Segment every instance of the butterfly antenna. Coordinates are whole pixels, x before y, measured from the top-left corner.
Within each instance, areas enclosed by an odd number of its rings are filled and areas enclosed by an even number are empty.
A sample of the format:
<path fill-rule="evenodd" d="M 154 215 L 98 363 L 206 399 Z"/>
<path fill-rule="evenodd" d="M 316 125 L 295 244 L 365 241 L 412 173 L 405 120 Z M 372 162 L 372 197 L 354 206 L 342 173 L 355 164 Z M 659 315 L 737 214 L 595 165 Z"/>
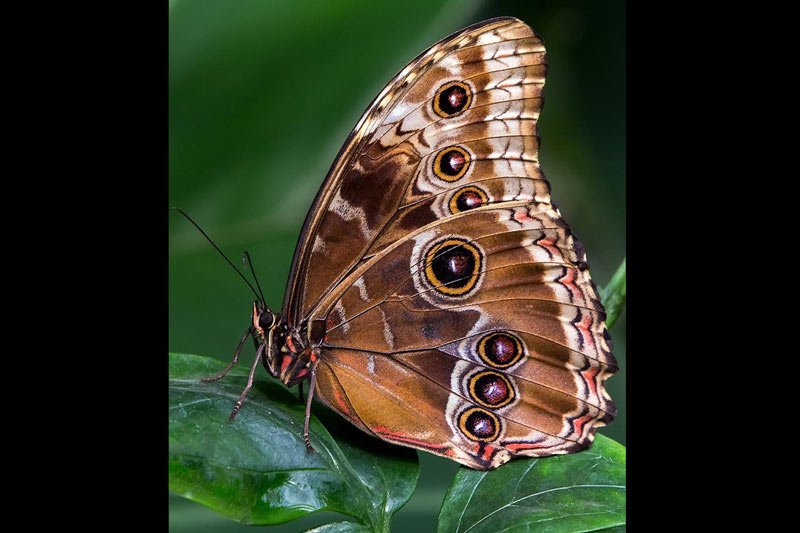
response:
<path fill-rule="evenodd" d="M 249 268 L 258 289 L 258 291 L 261 296 L 262 304 L 265 304 L 265 300 L 263 294 L 260 284 L 257 278 L 255 270 L 253 266 L 249 252 L 244 251 L 242 257 L 243 262 L 247 268 Z"/>
<path fill-rule="evenodd" d="M 259 298 L 259 294 L 243 274 L 228 258 L 199 225 L 187 214 L 182 209 L 175 207 L 171 207 L 185 217 L 190 223 L 195 226 L 206 239 L 218 252 L 225 260 L 239 275 L 252 291 L 257 298 Z M 261 296 L 260 298 L 264 306 L 263 296 Z"/>

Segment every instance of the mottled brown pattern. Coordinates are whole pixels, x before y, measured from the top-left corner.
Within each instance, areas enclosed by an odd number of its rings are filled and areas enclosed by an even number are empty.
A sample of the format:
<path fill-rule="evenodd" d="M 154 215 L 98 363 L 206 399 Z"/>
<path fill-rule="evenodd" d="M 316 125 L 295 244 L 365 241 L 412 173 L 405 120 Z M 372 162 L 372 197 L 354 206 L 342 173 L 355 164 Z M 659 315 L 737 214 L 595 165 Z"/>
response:
<path fill-rule="evenodd" d="M 341 194 L 341 200 L 337 201 L 337 193 L 348 181 L 365 182 L 359 168 L 365 161 L 358 154 L 367 153 L 375 159 L 386 158 L 388 152 L 398 149 L 404 138 L 395 138 L 389 143 L 382 132 L 393 126 L 381 127 L 381 123 L 392 124 L 408 113 L 404 111 L 395 117 L 391 111 L 405 107 L 424 109 L 428 125 L 437 120 L 454 120 L 450 128 L 485 118 L 471 108 L 481 105 L 480 92 L 490 85 L 503 86 L 533 80 L 544 83 L 544 49 L 539 39 L 521 22 L 511 19 L 500 20 L 478 26 L 474 30 L 454 35 L 436 44 L 409 64 L 376 98 L 359 123 L 334 164 L 309 214 L 296 253 L 284 303 L 291 326 L 304 317 L 329 285 L 336 281 L 336 274 L 308 274 L 312 264 L 326 263 L 326 271 L 345 272 L 360 259 L 362 248 L 355 246 L 336 246 L 336 254 L 329 251 L 334 247 L 326 238 L 332 234 L 338 243 L 343 238 L 325 229 L 329 217 L 362 213 L 365 219 L 374 221 L 383 218 L 370 212 L 394 207 L 390 201 L 369 204 L 360 202 L 353 204 Z M 436 91 L 448 78 L 456 81 L 484 76 L 475 87 L 475 99 L 470 109 L 453 119 L 440 119 L 429 104 Z M 449 59 L 457 50 L 472 46 L 463 53 L 477 60 L 478 48 L 496 41 L 487 53 L 494 58 L 461 66 L 462 58 Z M 443 126 L 432 126 L 445 135 L 471 136 L 491 133 L 492 128 L 479 123 L 466 126 L 463 131 L 452 131 Z M 430 146 L 430 140 L 425 138 L 425 125 L 414 124 L 405 137 L 418 136 L 413 142 L 418 149 Z M 347 225 L 350 234 L 359 232 L 366 241 L 372 238 L 373 225 L 352 219 Z M 407 185 L 411 178 L 400 173 L 377 176 L 377 181 L 383 183 L 393 180 Z M 516 36 L 517 41 L 502 43 L 506 34 Z M 502 121 L 495 121 L 495 128 L 508 129 Z M 499 78 L 487 77 L 487 72 L 497 71 Z M 519 133 L 532 134 L 532 126 Z M 413 169 L 414 163 L 408 162 L 407 170 Z M 445 69 L 438 65 L 449 63 Z M 528 72 L 532 67 L 539 72 Z M 358 157 L 359 163 L 351 164 Z"/>
<path fill-rule="evenodd" d="M 340 327 L 328 332 L 326 345 L 351 348 L 374 352 L 391 353 L 397 351 L 423 349 L 464 338 L 480 317 L 481 313 L 477 310 L 464 309 L 457 313 L 446 309 L 433 309 L 424 313 L 410 309 L 400 301 L 390 301 L 380 306 L 372 308 L 348 322 L 350 330 Z M 391 335 L 387 341 L 386 326 Z"/>
<path fill-rule="evenodd" d="M 332 209 L 325 214 L 323 222 L 313 240 L 322 245 L 312 251 L 311 259 L 318 267 L 310 271 L 312 275 L 306 278 L 304 289 L 307 305 L 303 316 L 309 315 L 313 305 L 325 292 L 332 285 L 349 270 L 355 258 L 360 258 L 366 251 L 366 245 L 379 233 L 384 222 L 393 216 L 400 204 L 404 189 L 404 174 L 409 180 L 413 171 L 415 160 L 413 154 L 404 151 L 402 146 L 394 152 L 378 160 L 372 160 L 366 157 L 360 158 L 359 165 L 349 172 L 332 204 Z"/>
<path fill-rule="evenodd" d="M 474 468 L 493 468 L 518 455 L 543 456 L 580 450 L 591 443 L 596 428 L 612 420 L 616 409 L 604 389 L 604 381 L 617 370 L 597 292 L 586 268 L 586 253 L 550 200 L 550 186 L 539 166 L 537 126 L 547 68 L 543 43 L 523 22 L 508 17 L 476 25 L 441 41 L 416 58 L 387 85 L 362 117 L 332 167 L 306 221 L 289 279 L 283 313 L 290 331 L 300 331 L 310 319 L 325 322 L 317 376 L 317 396 L 357 426 L 388 441 L 444 455 Z M 481 337 L 504 332 L 519 339 L 525 354 L 503 371 L 506 402 L 478 405 L 469 381 L 489 368 L 476 352 Z M 430 281 L 436 245 L 446 240 L 465 241 L 481 268 L 467 291 L 454 290 L 463 280 L 451 278 L 445 286 Z M 478 408 L 497 418 L 497 432 L 481 440 L 465 433 L 464 414 Z M 448 113 L 437 107 L 436 92 L 455 83 L 468 92 L 453 98 L 458 112 Z M 476 187 L 479 207 L 463 211 L 453 210 L 455 196 L 467 186 Z M 452 174 L 435 167 L 454 146 L 464 157 L 446 159 Z"/>
<path fill-rule="evenodd" d="M 545 264 L 532 264 L 530 254 L 532 248 L 537 248 L 542 257 L 549 257 L 547 253 L 555 255 L 553 262 L 562 263 L 559 245 L 566 246 L 566 232 L 561 229 L 526 229 L 555 225 L 549 218 L 539 215 L 535 218 L 512 220 L 518 211 L 511 208 L 481 208 L 437 223 L 425 232 L 417 232 L 405 235 L 406 240 L 395 242 L 394 248 L 379 260 L 373 257 L 365 266 L 365 275 L 360 277 L 364 280 L 368 289 L 369 300 L 363 300 L 361 305 L 348 311 L 351 316 L 387 298 L 414 294 L 414 279 L 424 267 L 424 255 L 419 255 L 417 264 L 409 265 L 408 260 L 412 240 L 429 243 L 451 235 L 467 235 L 470 241 L 480 245 L 487 257 L 485 270 L 489 270 L 488 278 L 492 278 L 492 269 L 500 269 L 516 264 L 525 264 L 533 272 L 541 270 Z M 344 294 L 361 292 L 362 288 L 356 284 L 360 279 L 356 278 L 347 286 L 342 284 L 339 289 Z M 551 250 L 534 245 L 532 241 L 548 235 L 555 243 Z M 560 268 L 551 275 L 550 280 L 563 272 Z M 514 280 L 502 278 L 502 283 L 510 283 Z M 523 240 L 530 243 L 525 247 Z M 537 280 L 527 280 L 531 284 Z M 474 296 L 480 298 L 480 292 Z"/>
<path fill-rule="evenodd" d="M 551 451 L 575 449 L 583 445 L 557 436 L 562 426 L 561 413 L 574 408 L 574 401 L 549 389 L 526 383 L 516 385 L 518 393 L 517 400 L 506 408 L 488 409 L 470 401 L 466 388 L 450 386 L 450 377 L 455 371 L 453 360 L 441 352 L 427 351 L 391 357 L 349 350 L 329 350 L 324 364 L 320 366 L 319 383 L 336 383 L 335 387 L 319 387 L 320 398 L 332 408 L 341 411 L 341 396 L 350 391 L 346 405 L 352 411 L 344 415 L 357 425 L 370 428 L 370 432 L 386 440 L 440 454 L 447 450 L 456 461 L 481 470 L 491 466 L 496 453 L 485 459 L 485 449 L 452 427 L 445 418 L 451 398 L 456 397 L 463 401 L 456 415 L 471 407 L 479 407 L 491 412 L 500 419 L 502 430 L 497 441 L 492 443 L 498 450 L 504 450 L 506 443 L 522 439 L 544 441 Z M 511 453 L 498 455 L 510 459 Z"/>

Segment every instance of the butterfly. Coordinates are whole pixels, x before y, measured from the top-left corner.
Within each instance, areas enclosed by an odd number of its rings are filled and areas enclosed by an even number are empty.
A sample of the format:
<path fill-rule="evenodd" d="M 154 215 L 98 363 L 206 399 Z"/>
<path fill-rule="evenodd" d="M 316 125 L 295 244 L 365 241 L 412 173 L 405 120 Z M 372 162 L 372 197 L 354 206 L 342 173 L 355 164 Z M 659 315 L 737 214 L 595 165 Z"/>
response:
<path fill-rule="evenodd" d="M 415 58 L 376 96 L 344 143 L 308 213 L 295 251 L 281 311 L 273 311 L 256 292 L 251 321 L 228 367 L 203 381 L 222 379 L 237 362 L 243 344 L 252 337 L 257 350 L 246 387 L 230 415 L 233 419 L 244 403 L 259 363 L 289 387 L 309 381 L 304 439 L 312 450 L 308 428 L 313 397 L 318 399 L 360 429 L 383 440 L 441 455 L 475 469 L 493 469 L 518 456 L 546 456 L 579 451 L 592 443 L 596 429 L 612 421 L 617 411 L 604 382 L 618 370 L 598 293 L 590 277 L 585 250 L 550 198 L 551 188 L 539 165 L 537 128 L 547 67 L 543 42 L 524 22 L 507 16 L 479 22 L 441 40 Z"/>

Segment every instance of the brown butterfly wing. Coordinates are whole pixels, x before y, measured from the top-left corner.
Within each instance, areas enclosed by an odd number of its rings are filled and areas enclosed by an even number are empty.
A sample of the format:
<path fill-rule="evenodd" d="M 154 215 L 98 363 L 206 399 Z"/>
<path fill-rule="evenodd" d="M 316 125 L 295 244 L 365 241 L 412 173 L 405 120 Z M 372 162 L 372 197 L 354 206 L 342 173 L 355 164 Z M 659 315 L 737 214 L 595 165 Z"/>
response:
<path fill-rule="evenodd" d="M 369 352 L 335 350 L 318 367 L 318 384 L 326 402 L 360 428 L 388 441 L 449 457 L 473 468 L 486 469 L 501 465 L 515 455 L 543 456 L 580 450 L 587 445 L 594 421 L 612 416 L 591 405 L 580 402 L 552 385 L 552 381 L 569 379 L 565 372 L 529 365 L 527 379 L 518 372 L 511 376 L 495 371 L 490 367 L 437 350 L 410 352 L 389 357 Z M 496 391 L 513 390 L 513 395 L 503 396 Z M 477 401 L 471 396 L 477 388 L 479 396 Z"/>
<path fill-rule="evenodd" d="M 499 19 L 475 25 L 438 43 L 407 66 L 379 96 L 361 120 L 314 203 L 296 258 L 287 298 L 290 326 L 304 319 L 325 321 L 327 329 L 318 370 L 318 397 L 363 429 L 384 439 L 447 456 L 475 468 L 494 468 L 516 455 L 547 455 L 574 451 L 590 444 L 596 428 L 614 418 L 614 406 L 604 389 L 604 382 L 616 369 L 600 303 L 588 273 L 583 249 L 550 201 L 548 184 L 539 168 L 536 129 L 546 68 L 542 43 L 525 24 L 515 19 Z"/>
<path fill-rule="evenodd" d="M 475 75 L 474 106 L 491 104 L 495 98 L 513 98 L 514 91 L 511 87 L 539 75 L 538 85 L 544 84 L 543 45 L 526 25 L 516 19 L 506 17 L 481 22 L 447 37 L 416 57 L 379 93 L 367 109 L 338 154 L 307 216 L 293 260 L 283 306 L 290 327 L 300 323 L 332 286 L 341 281 L 364 256 L 368 248 L 379 236 L 404 203 L 407 189 L 414 179 L 422 154 L 412 148 L 411 142 L 401 142 L 385 133 L 406 137 L 420 135 L 427 124 L 429 132 L 441 118 L 426 106 L 445 79 L 457 78 L 451 72 L 463 69 Z M 484 67 L 485 58 L 491 54 L 497 55 L 495 76 Z M 525 58 L 525 62 L 534 64 L 527 68 L 509 68 L 504 65 L 517 61 L 513 56 Z M 475 132 L 482 131 L 483 115 L 474 116 Z M 473 116 L 475 111 L 467 110 L 463 115 Z M 528 52 L 532 47 L 538 47 L 541 52 Z"/>
<path fill-rule="evenodd" d="M 366 263 L 360 276 L 339 296 L 327 318 L 325 349 L 320 375 L 354 369 L 363 378 L 350 410 L 383 439 L 406 444 L 428 442 L 426 435 L 439 434 L 446 424 L 448 440 L 415 446 L 448 456 L 478 469 L 499 466 L 513 455 L 547 455 L 576 451 L 590 444 L 596 427 L 612 420 L 615 410 L 602 385 L 616 369 L 599 301 L 586 272 L 580 270 L 580 247 L 556 214 L 537 213 L 533 205 L 508 206 L 488 206 L 439 222 L 400 241 Z M 429 267 L 448 257 L 429 252 L 444 240 L 462 241 L 461 249 L 479 254 L 471 269 L 445 283 L 436 279 L 436 270 Z M 358 400 L 369 407 L 381 402 L 398 406 L 375 411 L 384 414 L 376 424 L 358 409 Z M 494 426 L 497 431 L 488 441 L 463 419 L 472 413 L 472 423 Z M 341 402 L 321 386 L 320 393 L 326 402 L 341 410 Z M 415 416 L 423 404 L 437 414 L 437 418 Z M 447 287 L 464 293 L 459 295 L 448 294 Z"/>

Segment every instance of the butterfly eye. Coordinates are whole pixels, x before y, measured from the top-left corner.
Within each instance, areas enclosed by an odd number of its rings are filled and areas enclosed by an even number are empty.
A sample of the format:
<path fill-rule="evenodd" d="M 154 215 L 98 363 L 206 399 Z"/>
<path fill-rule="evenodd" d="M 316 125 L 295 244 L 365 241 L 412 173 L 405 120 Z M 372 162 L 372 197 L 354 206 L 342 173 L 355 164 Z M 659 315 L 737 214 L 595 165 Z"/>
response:
<path fill-rule="evenodd" d="M 433 108 L 435 113 L 442 118 L 447 118 L 458 115 L 470 105 L 472 97 L 472 92 L 467 84 L 460 82 L 447 83 L 440 87 L 433 99 Z"/>
<path fill-rule="evenodd" d="M 480 188 L 473 186 L 469 186 L 458 190 L 453 196 L 449 203 L 450 211 L 454 214 L 476 208 L 488 203 L 488 195 Z"/>
<path fill-rule="evenodd" d="M 476 285 L 480 276 L 482 264 L 482 254 L 475 245 L 461 239 L 448 239 L 430 248 L 426 255 L 425 277 L 437 292 L 449 296 L 462 296 L 471 291 Z"/>
<path fill-rule="evenodd" d="M 468 152 L 457 145 L 441 150 L 434 159 L 433 168 L 434 174 L 441 179 L 448 182 L 453 182 L 463 177 L 466 173 L 472 158 Z"/>
<path fill-rule="evenodd" d="M 500 422 L 496 415 L 481 408 L 474 407 L 466 410 L 459 415 L 459 426 L 462 432 L 470 439 L 476 441 L 489 442 L 495 440 L 500 432 Z"/>
<path fill-rule="evenodd" d="M 259 319 L 259 326 L 264 330 L 268 330 L 273 327 L 275 317 L 273 313 L 269 310 L 265 310 L 260 314 Z"/>

